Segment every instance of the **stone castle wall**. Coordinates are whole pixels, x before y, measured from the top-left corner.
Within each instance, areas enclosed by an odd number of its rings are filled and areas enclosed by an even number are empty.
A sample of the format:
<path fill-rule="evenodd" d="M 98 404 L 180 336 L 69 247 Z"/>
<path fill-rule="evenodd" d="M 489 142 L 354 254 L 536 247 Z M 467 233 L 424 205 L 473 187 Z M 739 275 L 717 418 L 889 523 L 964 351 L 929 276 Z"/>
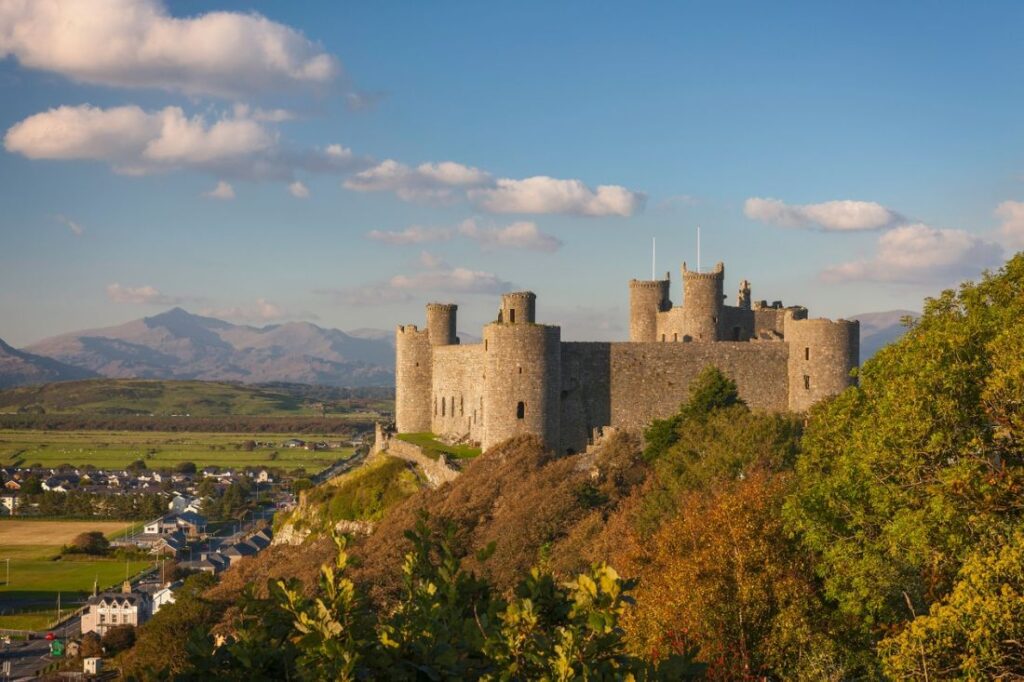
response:
<path fill-rule="evenodd" d="M 714 365 L 737 382 L 740 395 L 752 408 L 773 411 L 786 411 L 789 401 L 788 345 L 784 343 L 762 342 L 680 343 L 602 343 L 568 342 L 562 344 L 561 450 L 582 451 L 596 428 L 606 426 L 628 429 L 641 428 L 655 418 L 664 418 L 675 413 L 688 396 L 691 382 L 705 366 Z"/>
<path fill-rule="evenodd" d="M 794 411 L 803 411 L 822 399 L 838 394 L 856 381 L 850 374 L 857 365 L 859 357 L 859 321 L 816 319 L 795 319 L 791 317 L 785 320 L 785 334 L 787 344 L 790 348 L 789 380 L 790 392 L 787 408 Z"/>
<path fill-rule="evenodd" d="M 483 344 L 434 346 L 433 359 L 432 388 L 430 394 L 431 426 L 428 430 L 447 439 L 480 441 L 483 437 L 484 350 Z"/>

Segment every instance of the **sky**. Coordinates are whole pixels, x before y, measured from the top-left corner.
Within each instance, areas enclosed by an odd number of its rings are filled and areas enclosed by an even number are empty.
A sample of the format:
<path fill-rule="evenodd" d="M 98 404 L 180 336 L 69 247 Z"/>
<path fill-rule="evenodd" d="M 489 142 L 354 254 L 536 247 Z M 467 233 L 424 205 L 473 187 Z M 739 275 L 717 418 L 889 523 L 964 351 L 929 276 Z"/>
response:
<path fill-rule="evenodd" d="M 502 291 L 528 289 L 538 293 L 538 321 L 561 324 L 566 340 L 627 339 L 629 279 L 652 277 L 652 239 L 658 276 L 671 272 L 673 303 L 681 304 L 680 265 L 697 266 L 697 225 L 701 230 L 701 266 L 724 261 L 729 304 L 742 278 L 751 281 L 753 298 L 808 306 L 811 316 L 839 317 L 898 308 L 920 310 L 923 298 L 997 267 L 1024 245 L 1024 3 L 601 3 L 242 2 L 231 0 L 0 0 L 0 337 L 18 347 L 62 332 L 117 324 L 175 307 L 259 327 L 298 319 L 347 330 L 423 323 L 428 300 L 459 303 L 459 329 L 473 333 L 494 317 Z"/>

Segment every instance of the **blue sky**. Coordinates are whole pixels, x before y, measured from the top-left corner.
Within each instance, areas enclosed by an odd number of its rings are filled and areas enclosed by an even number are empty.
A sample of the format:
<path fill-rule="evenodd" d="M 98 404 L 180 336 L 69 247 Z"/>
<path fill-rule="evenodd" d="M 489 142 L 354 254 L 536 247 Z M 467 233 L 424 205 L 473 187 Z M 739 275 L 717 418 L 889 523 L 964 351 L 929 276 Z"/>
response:
<path fill-rule="evenodd" d="M 21 3 L 0 1 L 0 337 L 17 346 L 63 331 L 120 323 L 174 306 L 258 325 L 301 319 L 345 329 L 421 322 L 428 299 L 459 302 L 461 329 L 473 332 L 493 315 L 501 290 L 528 288 L 538 293 L 538 316 L 574 339 L 626 338 L 628 278 L 650 278 L 651 237 L 658 238 L 658 272 L 672 271 L 674 302 L 680 303 L 679 264 L 696 261 L 694 227 L 702 226 L 704 266 L 724 260 L 730 301 L 742 277 L 752 281 L 754 298 L 804 304 L 821 317 L 920 306 L 921 298 L 999 264 L 1024 244 L 1024 42 L 1018 38 L 1024 12 L 1021 3 L 789 3 L 286 3 L 129 0 Z"/>

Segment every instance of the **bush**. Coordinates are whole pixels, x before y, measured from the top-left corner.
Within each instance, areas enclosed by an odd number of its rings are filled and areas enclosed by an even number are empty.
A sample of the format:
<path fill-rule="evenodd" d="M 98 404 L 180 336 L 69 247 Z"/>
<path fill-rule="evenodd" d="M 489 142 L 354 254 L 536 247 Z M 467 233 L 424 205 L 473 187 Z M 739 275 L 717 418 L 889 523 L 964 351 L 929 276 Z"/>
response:
<path fill-rule="evenodd" d="M 122 625 L 108 629 L 101 639 L 101 644 L 105 652 L 109 655 L 116 654 L 131 648 L 134 645 L 136 638 L 135 628 L 130 625 Z"/>
<path fill-rule="evenodd" d="M 188 474 L 195 474 L 197 470 L 196 465 L 192 462 L 180 462 L 175 468 L 176 473 Z"/>
<path fill-rule="evenodd" d="M 110 543 L 103 533 L 99 531 L 83 532 L 76 536 L 66 550 L 71 553 L 80 553 L 94 555 L 104 555 L 109 551 Z"/>

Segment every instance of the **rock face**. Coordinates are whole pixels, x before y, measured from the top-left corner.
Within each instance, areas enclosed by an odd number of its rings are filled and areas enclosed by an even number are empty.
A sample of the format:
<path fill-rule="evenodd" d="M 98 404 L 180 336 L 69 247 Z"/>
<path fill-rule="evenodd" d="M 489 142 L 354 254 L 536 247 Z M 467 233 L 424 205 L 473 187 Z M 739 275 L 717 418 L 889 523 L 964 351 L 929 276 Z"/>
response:
<path fill-rule="evenodd" d="M 325 329 L 311 323 L 297 322 L 259 327 L 237 325 L 174 308 L 170 311 L 117 326 L 56 336 L 33 344 L 28 351 L 110 378 L 189 379 L 235 381 L 261 383 L 278 381 L 335 386 L 359 386 L 390 385 L 394 380 L 394 353 L 392 343 L 362 329 L 360 338 L 335 329 Z"/>
<path fill-rule="evenodd" d="M 15 349 L 0 339 L 0 388 L 7 388 L 21 385 L 46 383 L 94 378 L 97 374 L 89 370 L 71 366 L 55 360 Z"/>
<path fill-rule="evenodd" d="M 853 316 L 851 319 L 860 321 L 860 361 L 864 362 L 870 358 L 883 347 L 899 339 L 907 329 L 903 324 L 902 319 L 908 316 L 915 320 L 919 317 L 919 313 L 907 310 L 893 310 L 889 311 L 866 313 Z"/>

